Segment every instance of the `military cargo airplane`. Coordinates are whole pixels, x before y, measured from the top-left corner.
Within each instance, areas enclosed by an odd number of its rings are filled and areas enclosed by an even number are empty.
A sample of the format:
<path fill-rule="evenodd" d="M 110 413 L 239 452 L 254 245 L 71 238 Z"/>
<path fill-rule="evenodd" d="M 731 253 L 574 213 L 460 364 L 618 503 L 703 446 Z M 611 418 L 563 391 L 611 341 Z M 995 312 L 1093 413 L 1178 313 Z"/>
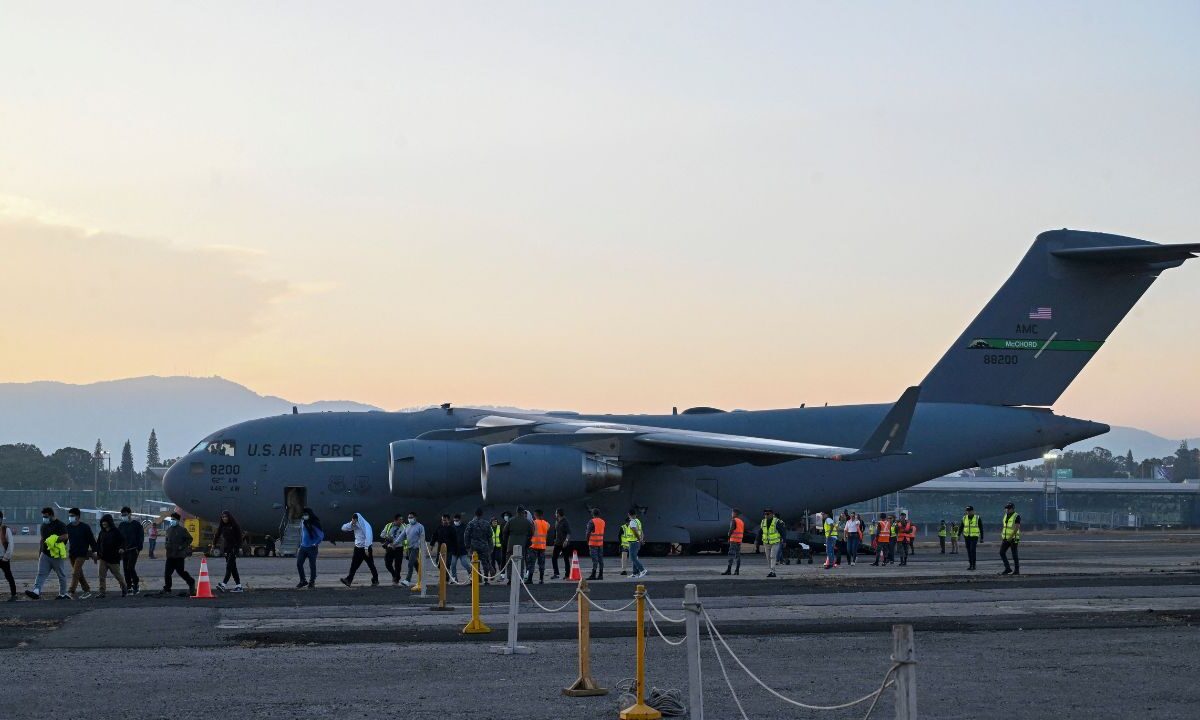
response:
<path fill-rule="evenodd" d="M 579 525 L 592 507 L 613 521 L 633 506 L 642 510 L 648 548 L 710 541 L 725 534 L 731 507 L 755 515 L 768 505 L 785 518 L 850 505 L 962 469 L 1019 462 L 1108 431 L 1106 424 L 1057 415 L 1049 409 L 1160 273 L 1197 256 L 1200 244 L 1163 245 L 1116 235 L 1063 229 L 1041 233 L 1011 276 L 918 386 L 907 390 L 897 403 L 729 412 L 701 407 L 667 415 L 596 415 L 512 412 L 449 406 L 414 412 L 339 412 L 284 415 L 243 422 L 211 434 L 166 471 L 165 494 L 182 509 L 209 520 L 228 508 L 251 533 L 279 533 L 308 505 L 325 518 L 328 532 L 358 511 L 381 524 L 395 513 L 413 511 L 426 520 L 445 511 L 499 513 L 520 503 L 529 508 L 563 507 Z"/>

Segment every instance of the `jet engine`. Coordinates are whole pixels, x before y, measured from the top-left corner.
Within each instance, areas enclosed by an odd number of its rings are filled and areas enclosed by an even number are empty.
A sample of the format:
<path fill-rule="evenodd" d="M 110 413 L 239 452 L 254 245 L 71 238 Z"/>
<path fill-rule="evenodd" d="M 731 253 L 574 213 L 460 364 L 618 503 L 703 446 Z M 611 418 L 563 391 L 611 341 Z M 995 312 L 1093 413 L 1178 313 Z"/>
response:
<path fill-rule="evenodd" d="M 527 443 L 504 443 L 484 447 L 480 479 L 483 498 L 489 503 L 524 503 L 545 502 L 580 498 L 592 492 L 619 485 L 622 477 L 621 468 L 616 459 L 585 452 L 573 447 Z"/>
<path fill-rule="evenodd" d="M 481 446 L 469 442 L 410 439 L 390 443 L 389 485 L 392 495 L 400 497 L 426 498 L 459 496 L 475 492 L 477 488 Z"/>

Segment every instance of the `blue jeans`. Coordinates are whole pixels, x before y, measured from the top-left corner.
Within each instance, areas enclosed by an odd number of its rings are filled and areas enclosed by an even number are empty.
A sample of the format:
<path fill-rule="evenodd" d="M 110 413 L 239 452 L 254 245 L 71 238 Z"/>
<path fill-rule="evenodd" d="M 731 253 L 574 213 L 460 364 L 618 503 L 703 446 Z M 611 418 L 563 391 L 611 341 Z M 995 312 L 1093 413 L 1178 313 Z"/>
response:
<path fill-rule="evenodd" d="M 638 557 L 638 553 L 640 549 L 640 542 L 636 541 L 631 541 L 628 548 L 632 571 L 635 573 L 642 573 L 645 569 Z"/>
<path fill-rule="evenodd" d="M 306 559 L 309 566 L 309 575 L 311 576 L 308 582 L 315 582 L 316 576 L 316 563 L 319 546 L 300 546 L 297 551 L 297 568 L 300 580 L 305 583 L 306 579 L 304 565 Z"/>
<path fill-rule="evenodd" d="M 837 542 L 835 538 L 826 538 L 826 545 L 827 565 L 833 565 L 836 561 L 836 552 Z"/>
<path fill-rule="evenodd" d="M 855 562 L 859 548 L 860 540 L 857 534 L 851 534 L 847 540 L 848 546 L 848 554 L 850 562 Z"/>
<path fill-rule="evenodd" d="M 65 568 L 67 560 L 63 558 L 51 558 L 48 554 L 42 553 L 39 560 L 39 569 L 35 580 L 34 591 L 40 595 L 44 584 L 48 577 L 51 571 L 57 574 L 59 583 L 59 595 L 67 595 L 67 584 Z"/>
<path fill-rule="evenodd" d="M 465 553 L 460 555 L 452 555 L 449 568 L 452 577 L 457 581 L 458 577 L 457 572 L 460 565 L 464 568 L 467 574 L 466 577 L 469 582 L 471 575 L 471 569 L 470 556 Z"/>

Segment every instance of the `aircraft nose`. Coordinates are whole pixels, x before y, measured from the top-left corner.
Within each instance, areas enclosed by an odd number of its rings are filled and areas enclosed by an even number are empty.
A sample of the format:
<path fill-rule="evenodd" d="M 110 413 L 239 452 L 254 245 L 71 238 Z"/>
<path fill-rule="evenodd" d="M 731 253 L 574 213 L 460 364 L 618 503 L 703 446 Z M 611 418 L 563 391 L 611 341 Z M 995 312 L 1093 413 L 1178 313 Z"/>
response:
<path fill-rule="evenodd" d="M 177 505 L 182 507 L 185 500 L 184 496 L 187 485 L 187 475 L 190 459 L 186 457 L 175 462 L 166 472 L 163 478 L 163 490 L 168 499 Z"/>

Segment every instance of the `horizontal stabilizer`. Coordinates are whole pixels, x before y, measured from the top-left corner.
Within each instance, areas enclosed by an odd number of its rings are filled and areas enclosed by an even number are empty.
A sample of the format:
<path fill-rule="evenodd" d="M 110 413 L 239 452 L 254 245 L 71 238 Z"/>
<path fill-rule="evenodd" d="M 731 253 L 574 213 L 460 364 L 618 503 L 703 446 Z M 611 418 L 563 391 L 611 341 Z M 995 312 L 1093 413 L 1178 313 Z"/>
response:
<path fill-rule="evenodd" d="M 1070 248 L 1051 251 L 1053 256 L 1069 260 L 1112 263 L 1174 263 L 1178 264 L 1188 259 L 1195 258 L 1200 251 L 1200 242 L 1187 244 L 1143 245 L 1126 245 L 1103 247 Z"/>

